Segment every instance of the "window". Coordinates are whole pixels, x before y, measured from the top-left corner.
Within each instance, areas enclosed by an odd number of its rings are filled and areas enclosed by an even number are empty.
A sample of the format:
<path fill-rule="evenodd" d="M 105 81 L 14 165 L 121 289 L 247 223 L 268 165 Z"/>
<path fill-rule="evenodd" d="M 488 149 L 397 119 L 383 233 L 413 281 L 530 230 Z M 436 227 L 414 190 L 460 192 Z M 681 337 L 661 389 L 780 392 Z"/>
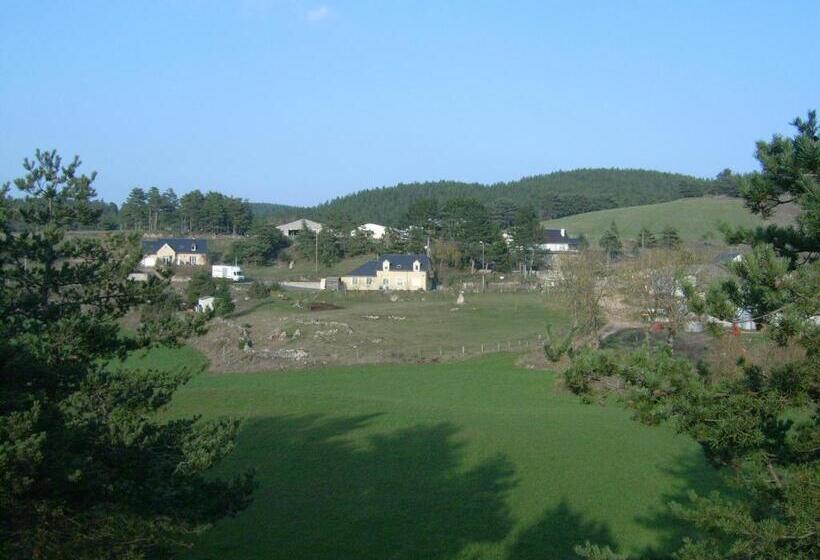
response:
<path fill-rule="evenodd" d="M 171 256 L 164 256 L 160 258 L 162 259 L 161 260 L 164 264 L 168 265 L 172 264 L 173 260 L 173 257 Z"/>
<path fill-rule="evenodd" d="M 371 286 L 372 284 L 372 278 L 370 277 L 369 276 L 366 280 L 366 284 L 367 286 Z"/>
<path fill-rule="evenodd" d="M 198 264 L 197 263 L 197 256 L 195 255 L 190 255 L 189 258 L 189 264 L 194 265 Z"/>

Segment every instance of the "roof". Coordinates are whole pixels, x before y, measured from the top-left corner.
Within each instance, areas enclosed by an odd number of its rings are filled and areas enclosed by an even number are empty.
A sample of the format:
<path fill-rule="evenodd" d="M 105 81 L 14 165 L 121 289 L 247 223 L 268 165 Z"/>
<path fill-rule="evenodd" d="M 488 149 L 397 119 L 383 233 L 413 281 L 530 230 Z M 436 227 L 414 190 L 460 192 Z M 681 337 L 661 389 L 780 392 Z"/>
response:
<path fill-rule="evenodd" d="M 390 270 L 413 270 L 413 264 L 417 259 L 420 263 L 420 267 L 421 271 L 427 272 L 431 270 L 431 264 L 427 255 L 421 254 L 384 254 L 374 260 L 368 261 L 345 276 L 376 276 L 377 271 L 382 269 L 382 263 L 386 260 L 390 261 Z"/>
<path fill-rule="evenodd" d="M 570 237 L 566 233 L 566 229 L 544 229 L 544 243 L 551 244 L 559 244 L 578 245 L 578 239 Z"/>
<path fill-rule="evenodd" d="M 142 245 L 144 254 L 155 254 L 163 245 L 167 244 L 177 253 L 205 254 L 208 252 L 207 239 L 182 238 L 156 238 L 158 239 L 143 240 Z"/>
<path fill-rule="evenodd" d="M 301 230 L 304 223 L 310 231 L 322 230 L 322 224 L 312 220 L 308 219 L 299 219 L 275 227 L 279 229 L 284 232 L 295 230 Z"/>

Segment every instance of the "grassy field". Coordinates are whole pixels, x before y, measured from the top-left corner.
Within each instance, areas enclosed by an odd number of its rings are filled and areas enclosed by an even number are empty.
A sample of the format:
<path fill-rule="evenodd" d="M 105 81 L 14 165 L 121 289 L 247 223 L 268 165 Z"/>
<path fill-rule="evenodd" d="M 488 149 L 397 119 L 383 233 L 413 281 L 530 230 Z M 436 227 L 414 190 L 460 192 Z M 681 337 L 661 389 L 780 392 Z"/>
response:
<path fill-rule="evenodd" d="M 571 235 L 585 234 L 594 244 L 608 228 L 614 220 L 623 239 L 634 239 L 644 225 L 656 234 L 667 225 L 675 226 L 683 239 L 691 242 L 701 240 L 704 234 L 711 232 L 714 236 L 713 242 L 722 242 L 722 237 L 717 228 L 719 222 L 724 222 L 734 226 L 755 226 L 764 223 L 761 219 L 752 215 L 739 199 L 719 197 L 704 197 L 702 198 L 687 198 L 665 203 L 605 210 L 575 215 L 545 222 L 545 227 L 554 228 L 567 228 Z"/>
<path fill-rule="evenodd" d="M 332 292 L 296 292 L 278 293 L 264 300 L 246 300 L 239 292 L 237 299 L 237 310 L 224 321 L 213 322 L 207 335 L 195 341 L 195 346 L 207 355 L 214 369 L 220 371 L 259 371 L 309 365 L 336 365 L 452 359 L 501 349 L 523 349 L 536 343 L 538 335 L 544 333 L 547 324 L 562 324 L 567 320 L 565 310 L 539 292 L 491 293 L 467 293 L 465 305 L 456 305 L 455 294 L 439 292 L 415 293 L 350 292 L 343 294 Z M 336 309 L 312 311 L 311 304 L 332 304 Z M 251 340 L 251 347 L 244 349 L 241 340 Z M 295 352 L 304 357 L 294 361 Z"/>
<path fill-rule="evenodd" d="M 374 259 L 376 255 L 362 255 L 354 257 L 345 258 L 329 267 L 320 264 L 317 273 L 314 261 L 302 258 L 295 260 L 293 268 L 289 268 L 287 263 L 278 262 L 270 266 L 242 265 L 248 279 L 279 282 L 283 281 L 316 280 L 323 277 L 332 276 L 340 276 L 350 272 L 365 262 Z"/>
<path fill-rule="evenodd" d="M 622 552 L 664 556 L 686 531 L 667 514 L 666 502 L 684 498 L 687 489 L 710 490 L 720 485 L 695 443 L 664 428 L 648 428 L 633 422 L 620 406 L 582 405 L 576 397 L 555 391 L 553 373 L 515 368 L 511 355 L 498 355 L 448 364 L 348 367 L 273 374 L 200 375 L 178 392 L 166 415 L 240 416 L 245 420 L 234 452 L 217 470 L 224 475 L 255 469 L 259 485 L 251 508 L 207 531 L 183 557 L 190 559 L 345 559 L 367 560 L 436 558 L 527 560 L 567 558 L 574 544 L 588 540 L 610 545 Z M 189 357 L 171 353 L 166 363 L 184 363 Z"/>

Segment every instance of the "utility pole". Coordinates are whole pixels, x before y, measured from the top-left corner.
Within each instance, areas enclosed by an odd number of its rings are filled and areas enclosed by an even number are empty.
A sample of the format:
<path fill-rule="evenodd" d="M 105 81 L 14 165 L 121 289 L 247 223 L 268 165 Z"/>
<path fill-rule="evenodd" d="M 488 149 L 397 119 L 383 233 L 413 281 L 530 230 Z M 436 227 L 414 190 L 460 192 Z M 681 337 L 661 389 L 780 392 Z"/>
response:
<path fill-rule="evenodd" d="M 315 271 L 317 275 L 318 273 L 318 241 L 319 231 L 317 228 L 315 238 Z"/>
<path fill-rule="evenodd" d="M 485 242 L 481 240 L 482 254 L 482 292 L 484 292 L 486 288 L 486 271 L 485 248 Z"/>

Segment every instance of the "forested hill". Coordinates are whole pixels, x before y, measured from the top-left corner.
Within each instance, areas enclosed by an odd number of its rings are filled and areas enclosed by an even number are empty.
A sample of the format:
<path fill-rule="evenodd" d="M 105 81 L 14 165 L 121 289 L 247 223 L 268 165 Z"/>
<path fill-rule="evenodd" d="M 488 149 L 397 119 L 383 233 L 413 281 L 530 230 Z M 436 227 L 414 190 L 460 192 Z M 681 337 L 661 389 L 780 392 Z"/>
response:
<path fill-rule="evenodd" d="M 338 198 L 311 208 L 279 207 L 275 205 L 254 204 L 255 214 L 286 219 L 297 215 L 321 220 L 332 215 L 344 215 L 357 222 L 374 222 L 398 227 L 407 208 L 416 200 L 432 197 L 440 202 L 459 197 L 474 197 L 488 205 L 507 204 L 517 206 L 532 205 L 543 219 L 548 219 L 597 210 L 655 203 L 708 194 L 735 194 L 732 181 L 703 179 L 686 175 L 635 169 L 580 169 L 522 178 L 516 181 L 487 185 L 449 181 L 414 183 L 364 190 Z"/>

